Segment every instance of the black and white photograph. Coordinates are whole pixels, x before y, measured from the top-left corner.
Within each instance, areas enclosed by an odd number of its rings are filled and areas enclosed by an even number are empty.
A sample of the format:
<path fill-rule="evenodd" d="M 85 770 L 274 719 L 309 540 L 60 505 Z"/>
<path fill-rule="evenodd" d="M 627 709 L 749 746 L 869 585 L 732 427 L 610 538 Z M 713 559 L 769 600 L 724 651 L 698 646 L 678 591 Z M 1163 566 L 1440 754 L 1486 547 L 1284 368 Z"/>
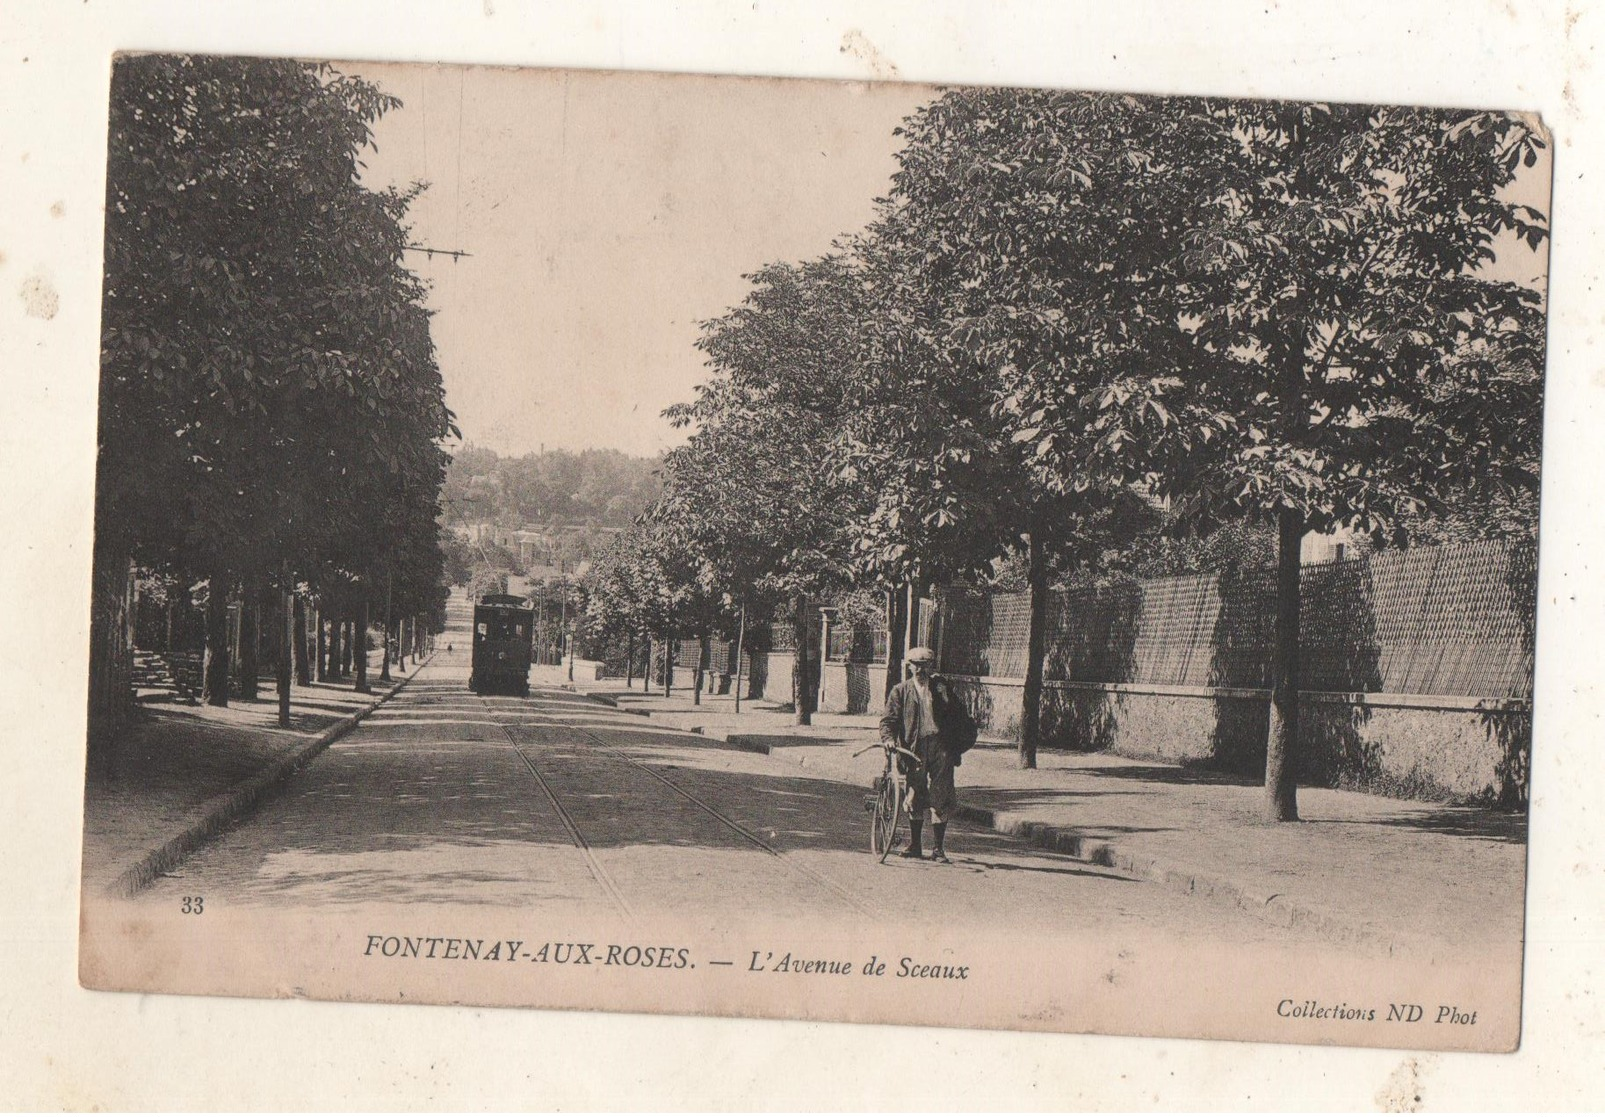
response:
<path fill-rule="evenodd" d="M 1511 1051 L 1520 1037 L 1552 140 L 1537 117 L 1508 110 L 126 52 L 110 82 L 84 813 L 81 981 L 97 989 L 641 1011 L 1457 1050 Z"/>
<path fill-rule="evenodd" d="M 95 1 L 0 10 L 0 341 L 3 375 L 0 733 L 0 1105 L 33 1110 L 998 1111 L 1597 1109 L 1605 906 L 1598 666 L 1604 217 L 1599 14 L 1572 2 L 1172 3 L 644 0 L 354 0 L 340 5 Z"/>

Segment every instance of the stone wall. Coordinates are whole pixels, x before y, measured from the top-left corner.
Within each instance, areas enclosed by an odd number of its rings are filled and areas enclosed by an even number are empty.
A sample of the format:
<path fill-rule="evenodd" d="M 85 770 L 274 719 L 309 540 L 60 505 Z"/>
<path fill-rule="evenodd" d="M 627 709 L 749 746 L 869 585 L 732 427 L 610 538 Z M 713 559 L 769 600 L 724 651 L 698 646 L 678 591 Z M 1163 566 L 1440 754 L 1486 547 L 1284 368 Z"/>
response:
<path fill-rule="evenodd" d="M 1428 800 L 1515 805 L 1525 802 L 1531 719 L 1525 703 L 1427 696 L 1306 692 L 1301 699 L 1301 782 Z M 1263 771 L 1269 704 L 1269 693 L 1252 689 L 1159 687 L 1048 683 L 1043 696 L 1043 748 L 1077 751 L 1105 751 L 1128 757 L 1197 764 L 1253 776 Z M 974 712 L 984 734 L 1018 741 L 1023 688 L 1018 681 L 948 676 Z"/>
<path fill-rule="evenodd" d="M 823 666 L 823 679 L 818 706 L 821 712 L 856 714 L 881 711 L 885 692 L 886 664 L 828 661 Z"/>
<path fill-rule="evenodd" d="M 792 675 L 794 656 L 789 652 L 761 652 L 750 655 L 750 668 L 747 673 L 747 687 L 744 697 L 763 699 L 783 703 L 790 702 L 792 697 Z"/>

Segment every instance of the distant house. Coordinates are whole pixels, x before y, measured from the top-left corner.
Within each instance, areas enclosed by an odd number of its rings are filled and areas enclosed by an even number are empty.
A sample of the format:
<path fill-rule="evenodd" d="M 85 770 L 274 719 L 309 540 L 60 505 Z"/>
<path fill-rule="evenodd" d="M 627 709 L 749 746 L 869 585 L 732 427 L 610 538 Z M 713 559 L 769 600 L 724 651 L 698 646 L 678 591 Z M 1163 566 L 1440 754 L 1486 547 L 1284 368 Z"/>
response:
<path fill-rule="evenodd" d="M 1367 538 L 1347 528 L 1340 528 L 1327 533 L 1312 532 L 1305 535 L 1301 543 L 1300 558 L 1302 564 L 1313 565 L 1337 562 L 1360 557 L 1369 551 Z"/>
<path fill-rule="evenodd" d="M 518 555 L 519 561 L 533 574 L 553 575 L 572 572 L 576 564 L 575 553 L 584 538 L 605 542 L 622 533 L 622 529 L 578 524 L 549 524 L 545 525 L 529 525 L 507 532 L 506 542 L 497 541 Z"/>

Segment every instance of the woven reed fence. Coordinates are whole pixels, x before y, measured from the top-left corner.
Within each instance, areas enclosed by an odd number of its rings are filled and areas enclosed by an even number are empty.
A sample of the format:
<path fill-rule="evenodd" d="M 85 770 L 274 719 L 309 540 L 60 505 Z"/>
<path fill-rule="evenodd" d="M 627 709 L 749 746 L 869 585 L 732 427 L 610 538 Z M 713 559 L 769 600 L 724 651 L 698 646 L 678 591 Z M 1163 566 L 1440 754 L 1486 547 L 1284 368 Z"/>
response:
<path fill-rule="evenodd" d="M 1531 545 L 1490 541 L 1392 552 L 1354 560 L 1303 568 L 1301 634 L 1304 690 L 1530 699 L 1537 558 Z M 1045 679 L 1077 682 L 1256 688 L 1268 686 L 1274 616 L 1274 571 L 1253 570 L 1154 579 L 1110 588 L 1055 592 L 1049 604 Z M 942 668 L 951 674 L 1021 679 L 1026 667 L 1028 600 L 1024 593 L 946 592 L 941 609 Z"/>

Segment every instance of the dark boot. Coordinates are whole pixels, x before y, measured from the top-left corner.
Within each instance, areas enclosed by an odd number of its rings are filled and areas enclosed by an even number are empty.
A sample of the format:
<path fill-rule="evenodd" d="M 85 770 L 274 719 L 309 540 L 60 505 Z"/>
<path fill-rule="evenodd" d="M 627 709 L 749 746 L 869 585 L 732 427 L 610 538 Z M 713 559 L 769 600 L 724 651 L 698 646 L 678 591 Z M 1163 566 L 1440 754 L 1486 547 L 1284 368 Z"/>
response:
<path fill-rule="evenodd" d="M 899 855 L 904 858 L 923 859 L 923 852 L 921 842 L 922 820 L 915 819 L 910 821 L 910 840 L 905 850 Z"/>
<path fill-rule="evenodd" d="M 951 863 L 945 852 L 944 844 L 945 834 L 947 824 L 943 822 L 933 822 L 933 836 L 934 844 L 932 860 L 944 864 Z"/>

